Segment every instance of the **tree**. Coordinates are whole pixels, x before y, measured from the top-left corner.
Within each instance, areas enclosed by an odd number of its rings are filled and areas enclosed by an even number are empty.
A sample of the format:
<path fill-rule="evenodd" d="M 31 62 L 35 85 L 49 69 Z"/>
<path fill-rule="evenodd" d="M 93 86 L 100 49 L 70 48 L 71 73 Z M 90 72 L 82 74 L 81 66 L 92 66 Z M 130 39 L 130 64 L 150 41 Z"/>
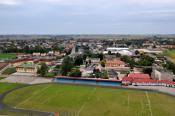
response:
<path fill-rule="evenodd" d="M 56 65 L 55 67 L 56 69 L 60 69 L 60 65 Z"/>
<path fill-rule="evenodd" d="M 101 66 L 104 67 L 105 67 L 105 60 L 102 60 L 101 62 Z"/>
<path fill-rule="evenodd" d="M 102 71 L 102 78 L 104 79 L 108 79 L 109 78 L 107 72 L 108 71 L 104 71 L 103 73 Z"/>
<path fill-rule="evenodd" d="M 75 65 L 78 66 L 83 64 L 83 57 L 82 56 L 78 56 L 76 57 L 75 58 Z"/>
<path fill-rule="evenodd" d="M 147 74 L 151 75 L 152 71 L 152 68 L 143 68 L 143 72 Z"/>
<path fill-rule="evenodd" d="M 126 56 L 122 56 L 121 59 L 123 61 L 129 64 L 129 65 L 132 69 L 136 64 L 136 63 L 133 58 L 130 57 L 125 55 Z"/>
<path fill-rule="evenodd" d="M 69 76 L 74 77 L 81 77 L 82 74 L 80 70 L 79 69 L 76 69 L 72 70 L 69 74 Z"/>
<path fill-rule="evenodd" d="M 111 51 L 108 51 L 108 55 L 112 55 Z"/>
<path fill-rule="evenodd" d="M 107 71 L 100 71 L 96 69 L 94 69 L 93 74 L 89 75 L 93 78 L 99 78 L 108 79 L 108 76 Z"/>
<path fill-rule="evenodd" d="M 101 53 L 97 54 L 97 57 L 95 58 L 99 58 L 101 62 L 104 58 L 104 55 Z"/>
<path fill-rule="evenodd" d="M 42 63 L 40 68 L 38 69 L 37 73 L 41 76 L 43 77 L 47 74 L 48 70 L 48 66 L 44 63 Z"/>
<path fill-rule="evenodd" d="M 74 66 L 74 62 L 73 59 L 68 56 L 66 56 L 63 61 L 63 62 L 61 66 L 61 74 L 65 76 L 69 73 L 67 72 L 70 72 Z"/>
<path fill-rule="evenodd" d="M 137 63 L 138 65 L 143 66 L 152 66 L 152 65 L 154 62 L 154 58 L 151 57 L 147 55 L 141 55 L 140 59 Z"/>
<path fill-rule="evenodd" d="M 135 52 L 136 55 L 139 55 L 140 53 L 137 49 Z"/>
<path fill-rule="evenodd" d="M 173 72 L 175 75 L 175 64 L 169 61 L 168 60 L 164 66 L 165 67 L 169 70 Z"/>
<path fill-rule="evenodd" d="M 87 57 L 92 57 L 92 52 L 91 51 L 87 49 L 87 50 L 84 51 L 83 57 L 84 61 Z"/>
<path fill-rule="evenodd" d="M 116 55 L 116 57 L 121 57 L 121 54 L 117 52 Z"/>

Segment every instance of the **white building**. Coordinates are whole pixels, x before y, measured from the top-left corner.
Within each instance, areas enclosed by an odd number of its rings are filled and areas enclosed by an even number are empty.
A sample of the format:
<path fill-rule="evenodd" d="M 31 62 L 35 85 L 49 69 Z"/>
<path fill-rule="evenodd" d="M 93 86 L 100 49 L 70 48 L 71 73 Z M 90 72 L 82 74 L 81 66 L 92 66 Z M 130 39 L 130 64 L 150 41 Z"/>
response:
<path fill-rule="evenodd" d="M 163 69 L 159 69 L 153 68 L 152 74 L 151 75 L 153 79 L 160 80 L 164 80 L 173 81 L 174 77 L 174 76 L 173 72 L 171 72 L 167 70 Z"/>
<path fill-rule="evenodd" d="M 132 56 L 133 54 L 134 53 L 130 51 L 129 48 L 122 48 L 110 47 L 111 48 L 107 48 L 107 50 L 102 53 L 104 54 L 108 54 L 109 50 L 112 54 L 117 54 L 118 53 L 122 55 Z"/>

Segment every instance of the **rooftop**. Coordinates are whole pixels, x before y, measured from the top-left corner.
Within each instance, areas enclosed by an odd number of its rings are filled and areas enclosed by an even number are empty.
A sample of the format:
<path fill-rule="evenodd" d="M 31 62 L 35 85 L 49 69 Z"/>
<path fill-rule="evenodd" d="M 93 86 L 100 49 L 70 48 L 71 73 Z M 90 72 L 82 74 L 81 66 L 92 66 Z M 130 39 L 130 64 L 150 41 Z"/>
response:
<path fill-rule="evenodd" d="M 16 67 L 18 68 L 35 68 L 37 66 L 33 64 L 24 64 L 26 63 L 23 64 L 19 66 Z"/>
<path fill-rule="evenodd" d="M 123 65 L 126 63 L 122 61 L 117 59 L 110 59 L 112 60 L 108 59 L 107 58 L 106 63 L 114 64 L 118 64 Z"/>

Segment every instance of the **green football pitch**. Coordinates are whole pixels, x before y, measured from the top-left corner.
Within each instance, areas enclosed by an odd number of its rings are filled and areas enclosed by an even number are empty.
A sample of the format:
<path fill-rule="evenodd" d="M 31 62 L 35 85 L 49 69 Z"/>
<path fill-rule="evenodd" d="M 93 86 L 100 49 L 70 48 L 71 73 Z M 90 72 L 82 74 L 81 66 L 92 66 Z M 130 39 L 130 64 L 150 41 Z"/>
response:
<path fill-rule="evenodd" d="M 16 84 L 4 83 L 0 83 L 0 94 L 1 94 L 16 87 L 21 86 L 21 84 Z M 24 116 L 18 113 L 10 112 L 9 112 L 3 109 L 0 109 L 0 116 L 6 116 L 4 115 L 15 116 Z"/>
<path fill-rule="evenodd" d="M 22 108 L 34 110 L 41 111 L 56 113 L 65 113 L 70 115 L 81 116 L 174 116 L 175 112 L 174 107 L 175 109 L 175 97 L 165 95 L 152 92 L 142 91 L 126 90 L 122 89 L 102 88 L 96 87 L 82 86 L 55 84 L 44 84 L 42 85 L 37 85 L 25 87 L 14 91 L 6 96 L 4 100 L 5 103 L 16 108 Z"/>
<path fill-rule="evenodd" d="M 21 84 L 16 84 L 4 83 L 0 83 L 0 94 L 1 94 L 16 87 L 20 85 Z"/>

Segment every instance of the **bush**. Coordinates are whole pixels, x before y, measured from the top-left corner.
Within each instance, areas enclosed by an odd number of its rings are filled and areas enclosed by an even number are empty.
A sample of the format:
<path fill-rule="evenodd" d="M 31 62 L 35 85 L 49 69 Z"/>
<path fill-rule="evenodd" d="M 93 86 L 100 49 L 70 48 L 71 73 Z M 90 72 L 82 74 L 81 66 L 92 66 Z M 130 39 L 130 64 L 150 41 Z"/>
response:
<path fill-rule="evenodd" d="M 38 69 L 37 74 L 38 74 L 43 77 L 46 76 L 46 75 L 48 71 L 48 66 L 44 63 L 42 63 L 40 68 Z"/>
<path fill-rule="evenodd" d="M 80 70 L 78 69 L 74 69 L 76 70 L 72 70 L 69 74 L 69 76 L 76 77 L 81 77 L 82 74 Z"/>
<path fill-rule="evenodd" d="M 51 72 L 49 73 L 48 74 L 47 72 L 46 77 L 50 77 L 51 78 L 55 76 L 56 76 L 56 74 Z"/>
<path fill-rule="evenodd" d="M 0 81 L 1 80 L 3 79 L 7 77 L 0 77 Z"/>

